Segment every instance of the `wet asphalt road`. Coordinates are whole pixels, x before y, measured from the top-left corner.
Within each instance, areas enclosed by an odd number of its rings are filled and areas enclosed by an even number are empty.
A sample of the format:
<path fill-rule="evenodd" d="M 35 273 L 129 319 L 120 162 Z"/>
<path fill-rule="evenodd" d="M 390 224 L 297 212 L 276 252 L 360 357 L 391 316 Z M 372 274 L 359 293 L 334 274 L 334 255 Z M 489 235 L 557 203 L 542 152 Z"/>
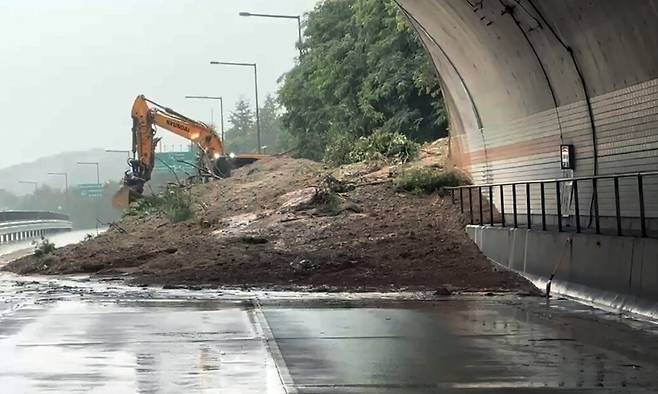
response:
<path fill-rule="evenodd" d="M 549 305 L 537 298 L 501 297 L 449 297 L 428 301 L 401 301 L 398 295 L 363 295 L 270 293 L 208 290 L 200 291 L 127 288 L 110 282 L 100 283 L 82 279 L 60 280 L 20 278 L 3 274 L 0 278 L 0 392 L 5 393 L 132 393 L 451 393 L 654 392 L 658 384 L 658 325 L 632 320 L 559 299 Z"/>

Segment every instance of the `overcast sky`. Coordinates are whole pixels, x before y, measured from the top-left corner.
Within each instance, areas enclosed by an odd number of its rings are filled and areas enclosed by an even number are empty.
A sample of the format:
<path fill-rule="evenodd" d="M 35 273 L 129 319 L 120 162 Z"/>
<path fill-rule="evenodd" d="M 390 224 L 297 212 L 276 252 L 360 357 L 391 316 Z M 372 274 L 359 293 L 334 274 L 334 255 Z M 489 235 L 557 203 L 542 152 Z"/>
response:
<path fill-rule="evenodd" d="M 0 137 L 2 150 L 0 168 L 56 153 L 96 148 L 130 149 L 130 109 L 135 96 L 141 94 L 199 120 L 210 121 L 212 101 L 185 100 L 184 95 L 217 95 L 225 97 L 225 118 L 241 96 L 253 103 L 253 70 L 246 68 L 211 66 L 209 60 L 220 60 L 258 63 L 261 100 L 277 88 L 277 78 L 291 68 L 298 53 L 294 45 L 297 38 L 297 21 L 239 17 L 238 11 L 271 13 L 302 14 L 312 9 L 318 0 L 3 0 L 0 5 Z M 167 136 L 167 144 L 180 144 L 182 140 Z M 219 110 L 214 110 L 216 124 Z"/>

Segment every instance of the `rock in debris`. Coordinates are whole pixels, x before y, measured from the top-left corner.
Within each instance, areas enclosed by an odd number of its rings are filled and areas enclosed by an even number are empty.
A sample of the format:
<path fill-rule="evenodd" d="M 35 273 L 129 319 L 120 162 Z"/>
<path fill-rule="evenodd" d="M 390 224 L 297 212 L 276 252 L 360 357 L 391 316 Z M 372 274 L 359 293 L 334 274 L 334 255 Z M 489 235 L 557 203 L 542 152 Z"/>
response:
<path fill-rule="evenodd" d="M 290 265 L 294 272 L 300 274 L 309 273 L 315 271 L 320 268 L 318 264 L 313 264 L 310 260 L 304 259 L 299 260 L 291 262 Z"/>
<path fill-rule="evenodd" d="M 452 295 L 452 293 L 448 288 L 444 287 L 438 287 L 433 294 L 436 296 L 448 296 Z"/>

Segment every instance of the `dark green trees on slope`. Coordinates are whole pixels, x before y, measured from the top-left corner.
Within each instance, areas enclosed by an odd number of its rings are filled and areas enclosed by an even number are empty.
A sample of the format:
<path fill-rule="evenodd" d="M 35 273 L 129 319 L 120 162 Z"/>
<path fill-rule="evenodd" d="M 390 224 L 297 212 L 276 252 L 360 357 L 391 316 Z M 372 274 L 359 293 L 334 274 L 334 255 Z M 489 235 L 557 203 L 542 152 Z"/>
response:
<path fill-rule="evenodd" d="M 395 2 L 388 0 L 324 0 L 308 15 L 305 30 L 304 55 L 298 65 L 286 75 L 284 83 L 279 93 L 279 100 L 286 110 L 283 116 L 283 122 L 300 150 L 300 155 L 314 159 L 322 159 L 329 144 L 342 144 L 377 131 L 398 132 L 418 141 L 432 140 L 446 135 L 446 120 L 437 78 L 430 61 L 414 31 L 400 14 Z"/>
<path fill-rule="evenodd" d="M 250 104 L 242 98 L 236 104 L 235 109 L 229 114 L 229 122 L 230 126 L 226 132 L 226 148 L 228 152 L 239 153 L 256 152 L 258 147 L 257 140 L 257 132 L 255 110 L 251 109 Z M 261 145 L 264 153 L 270 154 L 283 152 L 289 149 L 288 135 L 282 124 L 280 114 L 281 110 L 274 96 L 268 95 L 260 107 L 261 139 Z"/>

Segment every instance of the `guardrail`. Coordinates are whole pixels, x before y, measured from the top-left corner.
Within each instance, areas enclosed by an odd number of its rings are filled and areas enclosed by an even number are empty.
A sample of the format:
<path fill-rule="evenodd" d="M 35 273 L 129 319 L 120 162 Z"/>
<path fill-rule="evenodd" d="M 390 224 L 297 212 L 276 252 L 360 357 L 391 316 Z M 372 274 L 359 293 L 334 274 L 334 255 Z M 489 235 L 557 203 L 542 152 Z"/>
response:
<path fill-rule="evenodd" d="M 0 213 L 0 244 L 15 242 L 44 237 L 51 234 L 71 230 L 72 224 L 67 215 L 43 211 L 5 211 Z"/>
<path fill-rule="evenodd" d="M 64 214 L 57 213 L 48 211 L 0 211 L 0 223 L 5 222 L 12 222 L 28 220 L 69 220 L 69 216 Z"/>
<path fill-rule="evenodd" d="M 465 213 L 467 207 L 471 224 L 485 224 L 485 215 L 490 226 L 540 228 L 544 231 L 555 228 L 559 232 L 571 230 L 571 224 L 575 225 L 574 232 L 593 231 L 598 235 L 610 228 L 617 236 L 638 235 L 642 237 L 657 236 L 649 233 L 648 222 L 657 218 L 647 218 L 647 180 L 658 181 L 658 172 L 641 172 L 583 177 L 563 178 L 477 185 L 470 185 L 444 188 L 450 191 L 453 204 L 459 199 L 461 212 Z M 622 209 L 630 209 L 624 205 L 633 205 L 633 214 L 622 215 Z M 590 205 L 587 215 L 583 213 L 582 205 L 587 201 Z M 655 198 L 658 184 L 653 182 L 651 196 Z M 608 206 L 607 214 L 601 215 L 601 204 Z M 624 197 L 620 193 L 622 180 L 624 184 Z M 519 204 L 519 193 L 526 197 Z M 579 190 L 585 187 L 589 190 L 584 194 Z M 584 224 L 583 218 L 590 220 L 588 224 Z M 604 181 L 609 181 L 609 184 L 602 187 Z M 507 213 L 511 207 L 512 214 Z M 478 198 L 475 202 L 474 193 Z M 534 185 L 535 193 L 531 190 Z M 477 205 L 475 213 L 473 207 Z M 565 201 L 568 205 L 565 210 Z M 606 222 L 603 226 L 602 219 Z M 550 200 L 551 206 L 547 206 Z"/>

